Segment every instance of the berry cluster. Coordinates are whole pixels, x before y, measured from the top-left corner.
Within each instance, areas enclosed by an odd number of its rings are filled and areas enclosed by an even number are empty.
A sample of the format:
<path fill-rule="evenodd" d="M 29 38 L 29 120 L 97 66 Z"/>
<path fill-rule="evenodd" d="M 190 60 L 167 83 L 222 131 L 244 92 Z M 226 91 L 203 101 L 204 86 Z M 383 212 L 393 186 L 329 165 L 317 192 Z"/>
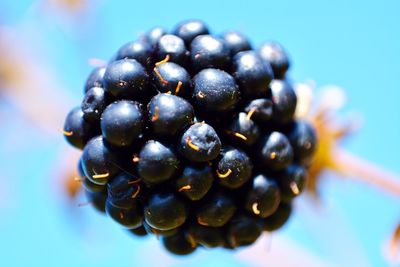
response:
<path fill-rule="evenodd" d="M 95 207 L 104 211 L 115 221 L 137 235 L 155 234 L 162 237 L 163 244 L 170 252 L 181 255 L 193 252 L 198 246 L 234 248 L 251 244 L 265 231 L 273 231 L 282 226 L 289 217 L 291 210 L 291 201 L 304 190 L 307 174 L 307 166 L 315 148 L 316 140 L 313 128 L 307 122 L 294 120 L 297 96 L 285 75 L 289 67 L 289 60 L 283 48 L 275 43 L 266 43 L 254 51 L 246 37 L 233 30 L 218 36 L 211 35 L 206 25 L 197 19 L 179 23 L 171 34 L 158 26 L 140 38 L 121 47 L 107 66 L 95 68 L 86 81 L 83 103 L 67 115 L 64 127 L 64 134 L 69 143 L 83 151 L 78 167 L 82 183 L 88 197 Z"/>

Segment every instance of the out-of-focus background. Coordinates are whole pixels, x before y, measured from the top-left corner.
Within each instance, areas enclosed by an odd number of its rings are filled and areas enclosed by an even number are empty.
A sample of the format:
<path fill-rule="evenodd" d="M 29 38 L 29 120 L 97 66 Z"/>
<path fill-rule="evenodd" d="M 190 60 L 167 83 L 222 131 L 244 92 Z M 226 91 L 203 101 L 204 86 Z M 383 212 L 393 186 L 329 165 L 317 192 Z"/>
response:
<path fill-rule="evenodd" d="M 62 188 L 60 177 L 73 160 L 74 149 L 67 145 L 60 132 L 66 112 L 81 101 L 84 82 L 92 67 L 87 62 L 92 58 L 108 60 L 119 47 L 154 26 L 164 26 L 169 29 L 182 19 L 197 18 L 204 20 L 215 34 L 230 29 L 237 29 L 245 33 L 257 47 L 264 40 L 277 40 L 285 46 L 292 58 L 291 78 L 296 81 L 313 80 L 319 86 L 334 84 L 345 89 L 347 96 L 347 104 L 341 115 L 344 119 L 355 110 L 363 119 L 362 129 L 346 141 L 342 146 L 352 153 L 399 174 L 400 98 L 400 2 L 395 0 L 377 1 L 288 1 L 216 1 L 209 0 L 193 1 L 29 0 L 1 0 L 0 5 L 0 253 L 2 266 L 209 266 L 317 266 L 389 266 L 385 256 L 385 246 L 395 226 L 400 220 L 400 199 L 356 180 L 340 178 L 335 174 L 327 172 L 320 191 L 321 197 L 318 203 L 305 196 L 297 201 L 295 213 L 287 225 L 277 233 L 263 238 L 254 246 L 235 253 L 222 250 L 199 250 L 193 256 L 178 258 L 166 254 L 154 237 L 139 239 L 128 235 L 114 223 L 88 206 L 71 205 Z M 78 195 L 78 202 L 85 202 L 84 195 Z"/>

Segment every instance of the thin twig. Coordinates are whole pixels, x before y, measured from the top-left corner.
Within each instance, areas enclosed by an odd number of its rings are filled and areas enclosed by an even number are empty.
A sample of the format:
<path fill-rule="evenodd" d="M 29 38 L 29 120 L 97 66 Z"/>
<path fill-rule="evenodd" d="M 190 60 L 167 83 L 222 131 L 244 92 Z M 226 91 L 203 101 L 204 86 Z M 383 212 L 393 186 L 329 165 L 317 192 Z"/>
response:
<path fill-rule="evenodd" d="M 339 171 L 346 175 L 360 180 L 368 183 L 374 186 L 392 194 L 400 197 L 400 177 L 392 173 L 387 171 L 373 163 L 369 162 L 354 155 L 342 149 L 338 148 L 334 150 L 334 159 Z"/>

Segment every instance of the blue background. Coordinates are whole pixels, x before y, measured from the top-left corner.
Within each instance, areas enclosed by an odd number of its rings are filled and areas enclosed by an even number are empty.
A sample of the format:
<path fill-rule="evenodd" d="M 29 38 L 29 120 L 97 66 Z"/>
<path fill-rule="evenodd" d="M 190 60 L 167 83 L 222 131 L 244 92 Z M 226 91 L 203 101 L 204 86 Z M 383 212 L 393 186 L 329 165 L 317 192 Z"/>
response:
<path fill-rule="evenodd" d="M 58 13 L 42 9 L 39 3 L 26 0 L 19 1 L 1 0 L 0 5 L 0 23 L 12 27 L 16 32 L 33 39 L 25 45 L 34 47 L 56 75 L 71 103 L 78 103 L 82 96 L 82 85 L 91 68 L 86 60 L 93 57 L 108 60 L 119 46 L 153 26 L 162 25 L 170 29 L 179 21 L 188 18 L 203 19 L 215 33 L 230 29 L 238 29 L 248 35 L 255 46 L 266 40 L 279 40 L 291 54 L 292 62 L 291 77 L 298 82 L 312 78 L 319 85 L 334 84 L 345 88 L 349 100 L 345 111 L 357 110 L 364 118 L 363 128 L 344 145 L 347 150 L 396 173 L 400 173 L 399 157 L 400 145 L 399 101 L 400 95 L 400 1 L 389 1 L 218 1 L 214 0 L 190 1 L 90 1 L 89 11 L 82 17 L 71 19 Z M 69 208 L 57 187 L 57 168 L 60 164 L 60 154 L 67 149 L 61 136 L 45 134 L 21 116 L 12 104 L 2 101 L 0 128 L 0 180 L 3 185 L 0 209 L 0 253 L 2 266 L 123 266 L 154 266 L 158 259 L 172 260 L 179 266 L 203 266 L 212 262 L 216 266 L 252 266 L 244 261 L 237 261 L 232 253 L 219 250 L 202 252 L 183 259 L 175 259 L 163 253 L 155 239 L 138 240 L 130 237 L 108 219 L 87 208 Z M 400 217 L 399 199 L 363 184 L 327 174 L 328 181 L 322 188 L 322 212 L 316 210 L 306 201 L 301 202 L 288 226 L 276 235 L 293 241 L 334 266 L 386 266 L 382 251 L 383 246 Z M 160 262 L 159 267 L 168 262 Z M 40 101 L 53 101 L 49 98 Z"/>

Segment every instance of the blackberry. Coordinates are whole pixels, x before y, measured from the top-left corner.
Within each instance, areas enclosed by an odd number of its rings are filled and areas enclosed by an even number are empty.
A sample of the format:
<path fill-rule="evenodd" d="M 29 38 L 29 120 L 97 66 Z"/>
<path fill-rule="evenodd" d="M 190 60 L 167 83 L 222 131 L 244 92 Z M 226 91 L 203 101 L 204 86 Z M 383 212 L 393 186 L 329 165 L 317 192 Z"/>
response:
<path fill-rule="evenodd" d="M 293 148 L 296 161 L 307 164 L 310 160 L 315 150 L 317 141 L 315 130 L 313 128 L 310 124 L 304 121 L 296 121 L 293 126 L 293 128 L 290 132 L 288 136 L 290 142 Z"/>
<path fill-rule="evenodd" d="M 82 177 L 81 179 L 83 188 L 87 191 L 94 193 L 107 192 L 106 187 L 106 185 L 102 185 L 96 184 L 92 182 L 86 177 Z"/>
<path fill-rule="evenodd" d="M 189 237 L 193 238 L 195 242 L 199 245 L 209 248 L 220 247 L 224 245 L 225 243 L 225 238 L 223 229 L 221 228 L 210 227 L 204 226 L 197 224 L 192 224 L 188 230 L 188 233 Z"/>
<path fill-rule="evenodd" d="M 184 99 L 180 97 L 169 94 L 161 93 L 152 98 L 148 105 L 148 116 L 151 121 L 151 127 L 154 134 L 162 136 L 172 136 L 177 134 L 181 130 L 192 123 L 194 118 L 194 111 L 192 106 L 189 102 Z"/>
<path fill-rule="evenodd" d="M 293 118 L 294 113 L 296 108 L 297 98 L 293 88 L 287 81 L 273 80 L 270 85 L 271 89 L 273 106 L 273 119 L 278 123 L 282 124 L 290 122 Z"/>
<path fill-rule="evenodd" d="M 196 244 L 187 239 L 184 233 L 178 233 L 178 234 L 168 237 L 166 237 L 162 238 L 162 242 L 165 248 L 170 252 L 177 255 L 186 255 L 191 253 L 195 251 L 196 247 Z"/>
<path fill-rule="evenodd" d="M 82 166 L 85 176 L 92 182 L 96 184 L 102 185 L 107 183 L 109 179 L 116 176 L 119 172 L 117 156 L 108 148 L 104 141 L 102 136 L 97 136 L 89 141 L 85 147 L 82 154 L 81 158 L 81 162 Z"/>
<path fill-rule="evenodd" d="M 198 20 L 187 20 L 189 21 L 184 21 L 177 25 L 175 31 L 174 29 L 174 34 L 178 36 L 183 39 L 186 45 L 190 45 L 193 39 L 199 35 L 204 35 L 209 34 L 209 31 L 206 25 L 202 21 Z"/>
<path fill-rule="evenodd" d="M 105 213 L 106 211 L 106 202 L 107 196 L 106 191 L 100 192 L 92 192 L 85 189 L 84 191 L 86 196 L 86 197 L 91 205 L 98 211 L 102 213 Z"/>
<path fill-rule="evenodd" d="M 271 215 L 264 219 L 263 223 L 262 223 L 264 231 L 268 231 L 269 232 L 274 231 L 282 227 L 289 219 L 292 212 L 292 207 L 290 203 L 282 202 L 281 202 L 276 211 Z"/>
<path fill-rule="evenodd" d="M 78 173 L 86 196 L 96 209 L 105 213 L 135 236 L 156 235 L 169 252 L 179 255 L 189 255 L 199 247 L 232 249 L 253 244 L 263 231 L 274 231 L 283 226 L 290 217 L 293 201 L 305 190 L 308 169 L 318 142 L 312 125 L 295 117 L 297 98 L 291 82 L 286 78 L 290 63 L 284 48 L 276 43 L 266 43 L 254 49 L 249 39 L 237 31 L 228 31 L 215 36 L 201 20 L 187 20 L 179 23 L 171 33 L 161 27 L 155 27 L 136 40 L 123 45 L 106 66 L 93 69 L 85 83 L 83 100 L 80 107 L 74 108 L 66 117 L 63 132 L 68 142 L 73 146 L 83 150 L 78 166 Z"/>
<path fill-rule="evenodd" d="M 231 56 L 233 56 L 239 52 L 251 50 L 251 45 L 247 38 L 244 35 L 237 31 L 227 31 L 221 36 L 223 40 L 224 40 L 226 45 L 230 51 Z"/>
<path fill-rule="evenodd" d="M 102 88 L 103 86 L 103 79 L 106 69 L 106 67 L 98 67 L 94 69 L 93 69 L 91 73 L 89 75 L 86 81 L 84 88 L 84 93 L 85 93 L 89 90 L 94 87 L 98 87 Z"/>
<path fill-rule="evenodd" d="M 128 233 L 129 232 L 135 236 L 142 237 L 147 236 L 147 233 L 146 229 L 142 226 L 140 226 L 140 227 L 132 229 L 128 229 Z"/>
<path fill-rule="evenodd" d="M 179 96 L 187 96 L 191 95 L 192 91 L 192 87 L 191 80 L 190 76 L 186 69 L 175 63 L 171 62 L 166 62 L 166 63 L 159 65 L 153 69 L 152 76 L 152 83 L 156 90 L 162 93 L 173 93 Z"/>
<path fill-rule="evenodd" d="M 274 213 L 277 209 L 281 199 L 281 193 L 277 184 L 274 180 L 266 177 L 265 175 L 259 174 L 253 178 L 251 186 L 246 194 L 245 207 L 247 211 L 256 215 L 260 217 L 265 218 L 269 216 Z"/>
<path fill-rule="evenodd" d="M 250 245 L 256 241 L 262 232 L 262 227 L 259 222 L 248 215 L 240 214 L 231 219 L 227 228 L 227 236 L 228 244 L 233 248 Z"/>
<path fill-rule="evenodd" d="M 103 81 L 104 86 L 105 90 L 111 94 L 118 99 L 123 98 L 133 99 L 137 98 L 146 93 L 147 88 L 148 84 L 148 75 L 143 66 L 139 62 L 134 59 L 123 59 L 121 60 L 113 61 L 108 65 L 104 74 Z"/>
<path fill-rule="evenodd" d="M 200 71 L 194 78 L 194 91 L 193 93 L 194 97 L 193 101 L 195 106 L 199 111 L 200 113 L 213 112 L 224 112 L 233 110 L 239 100 L 240 92 L 238 87 L 233 77 L 227 73 L 221 70 L 211 68 Z"/>
<path fill-rule="evenodd" d="M 213 184 L 214 178 L 213 171 L 211 167 L 207 165 L 201 166 L 187 166 L 183 169 L 182 174 L 176 181 L 176 187 L 179 192 L 184 195 L 189 199 L 194 201 L 199 200 L 205 196 L 208 192 Z"/>
<path fill-rule="evenodd" d="M 230 51 L 228 47 L 223 40 L 217 37 L 210 35 L 200 35 L 193 40 L 191 44 L 191 66 L 193 70 L 198 72 L 202 69 L 211 68 L 226 70 L 228 70 L 230 66 Z"/>
<path fill-rule="evenodd" d="M 153 234 L 157 236 L 158 237 L 167 237 L 172 236 L 178 233 L 178 229 L 180 228 L 176 228 L 169 230 L 160 230 L 155 228 L 151 226 L 145 221 L 143 223 L 144 230 L 145 228 L 146 233 L 151 234 Z"/>
<path fill-rule="evenodd" d="M 144 125 L 142 112 L 139 104 L 135 102 L 127 100 L 121 100 L 108 105 L 102 114 L 101 119 L 101 128 L 102 134 L 105 139 L 108 143 L 118 147 L 129 147 L 137 140 L 142 136 Z"/>
<path fill-rule="evenodd" d="M 247 113 L 241 112 L 238 115 L 231 124 L 227 133 L 235 140 L 233 141 L 237 141 L 247 146 L 250 146 L 257 142 L 259 138 L 260 134 L 260 130 L 257 124 L 251 119 Z"/>
<path fill-rule="evenodd" d="M 141 189 L 138 178 L 131 175 L 127 173 L 122 172 L 117 176 L 110 181 L 107 186 L 108 186 L 107 190 L 108 194 L 108 200 L 113 206 L 121 208 L 125 208 L 127 209 L 136 205 Z"/>
<path fill-rule="evenodd" d="M 81 105 L 81 108 L 83 112 L 83 118 L 87 121 L 92 123 L 96 123 L 100 120 L 102 113 L 107 106 L 111 101 L 111 96 L 105 92 L 103 88 L 99 87 L 91 87 L 86 93 Z"/>
<path fill-rule="evenodd" d="M 298 196 L 305 188 L 308 174 L 306 169 L 304 167 L 296 165 L 291 165 L 279 174 L 277 181 L 281 192 L 282 201 L 283 200 L 287 202 Z"/>
<path fill-rule="evenodd" d="M 131 229 L 137 228 L 141 226 L 143 221 L 143 217 L 142 210 L 138 205 L 139 204 L 133 205 L 132 205 L 128 208 L 123 208 L 114 206 L 108 198 L 106 202 L 105 208 L 107 215 L 120 225 L 126 228 Z"/>
<path fill-rule="evenodd" d="M 161 36 L 157 43 L 156 53 L 157 61 L 160 61 L 167 58 L 169 60 L 180 65 L 185 66 L 187 62 L 189 54 L 187 50 L 183 40 L 179 37 L 175 35 L 169 34 Z"/>
<path fill-rule="evenodd" d="M 147 68 L 151 68 L 153 64 L 153 56 L 152 58 L 153 50 L 152 45 L 144 40 L 139 40 L 131 42 L 130 42 L 121 47 L 117 52 L 116 59 L 115 57 L 116 60 L 127 59 L 135 59 L 145 67 Z"/>
<path fill-rule="evenodd" d="M 156 193 L 150 197 L 147 203 L 144 208 L 144 212 L 146 223 L 150 226 L 156 229 L 165 231 L 174 229 L 182 225 L 186 221 L 187 213 L 185 205 L 182 201 L 177 198 L 174 194 L 168 193 Z"/>
<path fill-rule="evenodd" d="M 143 147 L 140 152 L 139 157 L 139 161 L 137 164 L 137 171 L 141 179 L 150 184 L 154 184 L 162 182 L 171 178 L 177 170 L 179 165 L 179 161 L 174 152 L 167 146 L 157 141 L 149 140 Z"/>
<path fill-rule="evenodd" d="M 245 183 L 250 179 L 252 173 L 253 165 L 250 159 L 245 152 L 234 148 L 229 148 L 222 151 L 222 156 L 216 167 L 216 172 L 219 179 L 218 180 L 221 185 L 232 189 L 241 187 Z"/>
<path fill-rule="evenodd" d="M 246 106 L 245 111 L 247 112 L 248 118 L 250 118 L 257 122 L 264 123 L 270 121 L 272 117 L 273 113 L 273 104 L 271 100 L 266 98 L 263 98 L 259 99 L 255 99 L 253 100 Z"/>
<path fill-rule="evenodd" d="M 226 224 L 231 218 L 234 214 L 237 209 L 233 199 L 226 194 L 227 193 L 218 192 L 211 195 L 206 199 L 205 199 L 196 212 L 196 216 L 198 224 L 205 226 L 214 227 L 220 227 Z"/>
<path fill-rule="evenodd" d="M 83 188 L 87 191 L 94 193 L 107 193 L 106 187 L 107 186 L 103 184 L 103 185 L 96 184 L 92 182 L 85 176 L 83 168 L 81 162 L 81 160 L 79 160 L 78 163 L 78 172 L 79 178 L 82 184 Z"/>
<path fill-rule="evenodd" d="M 209 125 L 205 123 L 195 123 L 186 130 L 181 137 L 178 145 L 178 149 L 181 155 L 185 158 L 191 161 L 196 162 L 205 162 L 210 161 L 216 158 L 219 154 L 221 147 L 221 142 L 215 130 Z"/>
<path fill-rule="evenodd" d="M 96 130 L 97 126 L 88 122 L 84 118 L 84 112 L 78 106 L 69 112 L 65 120 L 63 131 L 65 137 L 68 142 L 73 146 L 79 149 L 83 149 L 87 142 L 96 134 Z"/>
<path fill-rule="evenodd" d="M 285 135 L 279 132 L 275 131 L 266 136 L 261 142 L 258 149 L 258 160 L 260 168 L 268 168 L 272 170 L 280 170 L 285 168 L 292 162 L 293 156 L 293 150 L 291 146 L 289 141 Z"/>
<path fill-rule="evenodd" d="M 258 50 L 258 52 L 263 59 L 271 65 L 275 78 L 280 79 L 284 79 L 286 73 L 290 66 L 290 63 L 289 58 L 286 52 L 283 47 L 279 44 L 275 42 L 268 42 L 261 45 L 261 46 Z"/>
<path fill-rule="evenodd" d="M 163 35 L 167 34 L 167 32 L 164 28 L 160 27 L 154 27 L 146 33 L 143 37 L 143 39 L 149 43 L 153 48 L 155 47 L 159 40 Z"/>
<path fill-rule="evenodd" d="M 268 92 L 268 87 L 273 78 L 273 75 L 271 67 L 268 62 L 264 62 L 261 57 L 259 57 L 257 53 L 253 51 L 244 51 L 246 52 L 241 52 L 235 55 L 233 59 L 234 65 L 234 76 L 241 90 L 245 96 L 250 97 L 259 97 L 266 96 Z"/>

